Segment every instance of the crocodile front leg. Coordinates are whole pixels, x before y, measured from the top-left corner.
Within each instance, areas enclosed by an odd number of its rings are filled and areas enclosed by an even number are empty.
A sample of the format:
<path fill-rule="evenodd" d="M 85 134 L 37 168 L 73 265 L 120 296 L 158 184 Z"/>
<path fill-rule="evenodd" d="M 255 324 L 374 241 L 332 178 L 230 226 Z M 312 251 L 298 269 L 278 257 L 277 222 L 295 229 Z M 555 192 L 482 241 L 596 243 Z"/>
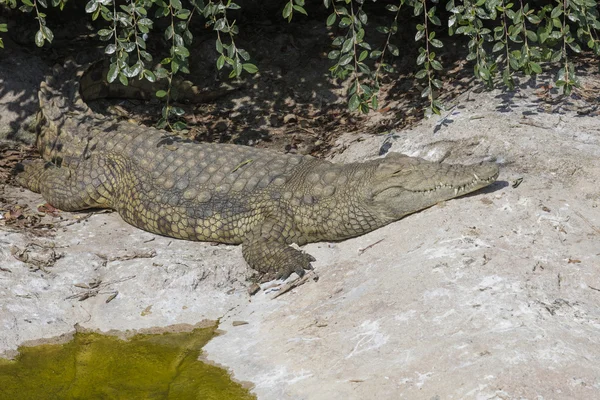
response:
<path fill-rule="evenodd" d="M 312 270 L 311 262 L 316 260 L 311 255 L 289 246 L 290 241 L 290 237 L 293 227 L 289 219 L 283 218 L 267 217 L 264 221 L 252 230 L 245 238 L 242 244 L 242 249 L 243 255 L 249 266 L 259 272 L 259 281 L 264 282 L 274 279 L 286 279 L 291 273 L 296 272 L 299 276 L 303 276 L 306 270 Z"/>

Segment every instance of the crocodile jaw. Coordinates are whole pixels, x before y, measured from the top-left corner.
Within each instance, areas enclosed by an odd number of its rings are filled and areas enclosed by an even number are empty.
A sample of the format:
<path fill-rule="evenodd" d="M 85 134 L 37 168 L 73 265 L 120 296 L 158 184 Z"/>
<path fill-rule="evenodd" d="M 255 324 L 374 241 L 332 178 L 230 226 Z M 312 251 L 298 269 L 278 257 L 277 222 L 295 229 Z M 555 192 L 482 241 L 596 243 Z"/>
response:
<path fill-rule="evenodd" d="M 497 179 L 499 172 L 498 165 L 491 163 L 484 163 L 476 165 L 452 165 L 429 162 L 424 160 L 399 156 L 393 156 L 383 159 L 375 175 L 375 183 L 372 194 L 372 206 L 381 217 L 388 220 L 397 220 L 404 216 L 432 206 L 440 202 L 470 193 L 489 185 Z"/>

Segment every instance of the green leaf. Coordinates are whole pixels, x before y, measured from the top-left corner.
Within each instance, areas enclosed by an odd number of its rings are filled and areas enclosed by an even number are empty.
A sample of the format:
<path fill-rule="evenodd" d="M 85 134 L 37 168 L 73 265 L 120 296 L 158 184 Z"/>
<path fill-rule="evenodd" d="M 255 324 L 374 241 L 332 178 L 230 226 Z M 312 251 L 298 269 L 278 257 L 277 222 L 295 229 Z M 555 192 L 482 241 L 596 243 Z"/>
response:
<path fill-rule="evenodd" d="M 35 35 L 35 42 L 38 47 L 42 47 L 44 44 L 44 38 L 43 34 L 41 30 L 38 30 Z"/>
<path fill-rule="evenodd" d="M 353 55 L 351 54 L 345 54 L 339 61 L 339 65 L 342 66 L 349 64 L 352 59 L 353 59 Z"/>
<path fill-rule="evenodd" d="M 428 85 L 421 93 L 421 97 L 426 98 L 424 97 L 429 97 L 431 93 L 431 89 Z"/>
<path fill-rule="evenodd" d="M 357 93 L 354 93 L 350 98 L 348 104 L 349 109 L 353 112 L 353 111 L 357 110 L 361 102 L 359 97 Z"/>
<path fill-rule="evenodd" d="M 332 42 L 332 46 L 337 47 L 341 46 L 343 44 L 344 40 L 344 38 L 340 36 L 337 36 Z"/>
<path fill-rule="evenodd" d="M 188 18 L 191 12 L 187 9 L 181 9 L 174 15 L 178 18 L 184 20 Z"/>
<path fill-rule="evenodd" d="M 227 26 L 226 21 L 224 18 L 221 18 L 216 21 L 213 29 L 217 31 L 225 31 Z"/>
<path fill-rule="evenodd" d="M 161 98 L 166 96 L 167 94 L 168 93 L 164 90 L 158 90 L 155 94 L 156 97 Z"/>
<path fill-rule="evenodd" d="M 168 72 L 166 69 L 161 66 L 160 65 L 157 69 L 156 67 L 155 73 L 156 77 L 160 79 L 166 78 L 168 76 Z"/>
<path fill-rule="evenodd" d="M 161 129 L 165 129 L 167 126 L 167 122 L 165 118 L 164 117 L 159 119 L 156 125 L 156 128 Z"/>
<path fill-rule="evenodd" d="M 109 68 L 107 75 L 107 81 L 110 83 L 114 82 L 114 81 L 117 77 L 119 73 L 119 71 L 118 67 L 116 63 L 112 63 Z"/>
<path fill-rule="evenodd" d="M 366 74 L 370 74 L 370 69 L 365 63 L 359 62 L 358 65 L 359 69 L 364 73 Z"/>
<path fill-rule="evenodd" d="M 360 62 L 366 59 L 368 55 L 368 51 L 367 50 L 363 50 L 360 55 L 358 61 Z"/>
<path fill-rule="evenodd" d="M 353 44 L 353 39 L 351 38 L 347 38 L 349 39 L 346 39 L 342 46 L 341 51 L 342 53 L 346 53 L 351 49 Z"/>
<path fill-rule="evenodd" d="M 563 11 L 562 7 L 559 5 L 560 6 L 556 6 L 552 11 L 550 15 L 552 19 L 559 17 L 561 14 L 562 16 Z"/>
<path fill-rule="evenodd" d="M 53 32 L 45 25 L 41 27 L 44 37 L 50 44 L 54 38 L 54 36 Z"/>
<path fill-rule="evenodd" d="M 341 28 L 344 28 L 349 26 L 352 24 L 352 20 L 348 17 L 343 17 L 338 26 Z"/>
<path fill-rule="evenodd" d="M 217 69 L 220 70 L 222 69 L 225 63 L 225 57 L 222 53 L 218 58 L 216 62 Z"/>
<path fill-rule="evenodd" d="M 182 4 L 180 0 L 170 0 L 170 2 L 171 6 L 177 10 L 181 9 L 182 8 Z"/>
<path fill-rule="evenodd" d="M 331 59 L 337 59 L 340 55 L 340 51 L 338 50 L 333 50 L 328 53 L 328 58 Z"/>
<path fill-rule="evenodd" d="M 432 15 L 428 16 L 429 19 L 434 25 L 441 26 L 441 22 L 439 18 L 435 15 Z"/>
<path fill-rule="evenodd" d="M 442 48 L 443 47 L 443 43 L 438 39 L 432 39 L 430 42 L 430 44 L 434 47 L 438 48 Z"/>
<path fill-rule="evenodd" d="M 308 15 L 304 8 L 298 5 L 294 5 L 293 8 L 295 10 L 300 13 L 305 15 L 308 16 Z"/>
<path fill-rule="evenodd" d="M 431 60 L 431 65 L 433 69 L 438 70 L 442 70 L 443 68 L 441 64 L 438 60 Z"/>
<path fill-rule="evenodd" d="M 98 0 L 91 0 L 86 4 L 85 9 L 86 13 L 92 13 L 98 9 L 99 3 L 96 1 Z"/>
<path fill-rule="evenodd" d="M 327 26 L 331 26 L 335 24 L 337 17 L 335 13 L 333 13 L 328 16 L 326 23 Z"/>
<path fill-rule="evenodd" d="M 255 64 L 249 63 L 244 63 L 242 66 L 245 71 L 251 74 L 257 73 L 258 69 Z"/>
<path fill-rule="evenodd" d="M 502 74 L 502 78 L 504 83 L 509 89 L 510 90 L 514 90 L 514 82 L 510 73 L 510 69 L 509 68 L 505 68 Z"/>
<path fill-rule="evenodd" d="M 166 40 L 171 40 L 173 37 L 174 33 L 174 29 L 172 25 L 170 25 L 166 28 L 164 36 Z"/>
<path fill-rule="evenodd" d="M 587 45 L 590 49 L 594 49 L 595 47 L 595 43 L 594 39 L 589 39 L 587 43 Z"/>
<path fill-rule="evenodd" d="M 537 37 L 536 33 L 530 30 L 527 30 L 526 33 L 527 38 L 531 41 L 533 42 L 537 42 Z"/>
<path fill-rule="evenodd" d="M 509 61 L 509 63 L 510 67 L 514 70 L 518 70 L 520 67 L 520 65 L 517 57 L 511 57 Z"/>
<path fill-rule="evenodd" d="M 371 100 L 371 107 L 373 110 L 377 110 L 379 109 L 378 104 L 378 99 L 377 95 L 374 95 Z"/>
<path fill-rule="evenodd" d="M 182 46 L 176 46 L 174 49 L 175 54 L 185 58 L 189 57 L 190 54 L 188 49 L 186 47 Z"/>
<path fill-rule="evenodd" d="M 33 3 L 29 0 L 22 0 L 22 2 L 26 5 L 30 7 L 34 7 Z"/>
<path fill-rule="evenodd" d="M 388 47 L 392 55 L 397 56 L 399 56 L 399 50 L 397 46 L 389 42 Z"/>
<path fill-rule="evenodd" d="M 382 52 L 378 50 L 377 50 L 370 52 L 370 58 L 373 59 L 377 58 L 381 56 Z"/>
<path fill-rule="evenodd" d="M 146 79 L 150 82 L 155 82 L 156 80 L 156 75 L 151 71 L 147 69 L 144 69 L 144 75 Z"/>
<path fill-rule="evenodd" d="M 4 24 L 0 24 L 0 32 L 7 32 L 8 30 L 7 25 L 5 22 Z"/>
<path fill-rule="evenodd" d="M 282 12 L 283 19 L 284 18 L 289 20 L 287 21 L 291 20 L 293 9 L 293 5 L 291 1 L 287 3 Z"/>
<path fill-rule="evenodd" d="M 246 61 L 250 59 L 250 55 L 246 50 L 237 48 L 239 49 L 237 49 L 239 55 Z"/>
<path fill-rule="evenodd" d="M 386 10 L 390 11 L 391 12 L 395 12 L 399 10 L 399 8 L 395 5 L 391 4 L 389 4 L 385 6 Z"/>
<path fill-rule="evenodd" d="M 577 53 L 581 53 L 581 51 L 582 51 L 580 47 L 577 43 L 573 42 L 569 42 L 567 43 L 571 49 L 572 50 Z"/>
<path fill-rule="evenodd" d="M 123 86 L 128 86 L 128 80 L 127 76 L 123 73 L 120 73 L 119 76 L 119 80 Z"/>
<path fill-rule="evenodd" d="M 419 71 L 415 74 L 415 76 L 417 79 L 422 79 L 426 77 L 427 75 L 427 71 L 424 69 L 423 69 Z"/>
<path fill-rule="evenodd" d="M 115 53 L 116 49 L 116 45 L 114 43 L 110 43 L 112 44 L 107 45 L 105 49 L 105 53 L 109 55 Z"/>
<path fill-rule="evenodd" d="M 368 17 L 366 13 L 362 10 L 359 10 L 358 14 L 358 18 L 359 20 L 362 24 L 367 25 L 368 21 Z"/>
<path fill-rule="evenodd" d="M 240 61 L 236 59 L 234 65 L 234 70 L 237 77 L 240 77 L 243 69 L 243 66 L 241 62 L 238 62 Z"/>
<path fill-rule="evenodd" d="M 147 26 L 147 27 L 151 27 L 153 25 L 153 21 L 148 18 L 143 18 L 138 21 L 139 26 L 140 25 Z"/>
<path fill-rule="evenodd" d="M 102 37 L 105 40 L 111 38 L 113 34 L 113 30 L 107 29 L 101 29 L 98 31 L 98 35 Z"/>
<path fill-rule="evenodd" d="M 502 50 L 504 47 L 504 43 L 500 42 L 497 42 L 493 47 L 492 52 L 496 52 Z"/>
<path fill-rule="evenodd" d="M 182 121 L 176 121 L 172 126 L 175 131 L 181 131 L 185 129 L 187 129 L 187 125 Z"/>
<path fill-rule="evenodd" d="M 540 65 L 534 62 L 529 62 L 528 65 L 530 69 L 531 69 L 533 73 L 538 74 L 542 73 L 542 69 L 541 69 Z"/>
<path fill-rule="evenodd" d="M 490 73 L 489 69 L 486 66 L 480 65 L 479 70 L 479 76 L 485 81 L 489 80 L 491 76 Z"/>
<path fill-rule="evenodd" d="M 144 51 L 140 51 L 140 54 L 142 58 L 148 62 L 150 62 L 152 61 L 152 57 L 148 52 Z"/>
<path fill-rule="evenodd" d="M 131 42 L 125 42 L 127 43 L 123 43 L 122 46 L 125 51 L 129 53 L 135 50 L 135 43 Z"/>

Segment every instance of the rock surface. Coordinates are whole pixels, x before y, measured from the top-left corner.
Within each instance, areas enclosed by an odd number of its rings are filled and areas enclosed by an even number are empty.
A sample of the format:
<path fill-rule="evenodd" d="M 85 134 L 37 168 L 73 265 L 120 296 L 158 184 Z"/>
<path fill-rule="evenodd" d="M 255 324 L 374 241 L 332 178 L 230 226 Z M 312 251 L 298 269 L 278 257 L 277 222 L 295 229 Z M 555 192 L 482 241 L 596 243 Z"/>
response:
<path fill-rule="evenodd" d="M 442 120 L 430 119 L 412 129 L 382 137 L 349 135 L 340 140 L 350 146 L 335 160 L 341 162 L 376 157 L 385 141 L 395 151 L 439 161 L 468 163 L 494 159 L 504 166 L 498 182 L 483 191 L 436 206 L 361 237 L 338 243 L 317 243 L 305 247 L 318 260 L 313 264 L 319 277 L 273 300 L 277 287 L 266 288 L 251 298 L 246 291 L 248 271 L 239 247 L 180 241 L 143 232 L 124 223 L 116 214 L 60 213 L 62 219 L 51 219 L 58 229 L 33 233 L 5 226 L 0 229 L 0 351 L 10 357 L 21 343 L 72 332 L 75 324 L 102 331 L 136 329 L 221 318 L 222 334 L 205 347 L 205 357 L 231 369 L 234 378 L 253 383 L 258 399 L 518 399 L 600 398 L 600 210 L 600 117 L 577 114 L 577 104 L 564 106 L 548 105 L 531 88 L 523 87 L 511 98 L 499 91 L 465 94 L 457 99 L 457 107 Z M 40 196 L 6 185 L 0 191 L 4 204 L 27 203 L 31 209 L 44 202 Z M 80 286 L 100 281 L 97 292 Z M 117 291 L 117 298 L 105 303 Z"/>

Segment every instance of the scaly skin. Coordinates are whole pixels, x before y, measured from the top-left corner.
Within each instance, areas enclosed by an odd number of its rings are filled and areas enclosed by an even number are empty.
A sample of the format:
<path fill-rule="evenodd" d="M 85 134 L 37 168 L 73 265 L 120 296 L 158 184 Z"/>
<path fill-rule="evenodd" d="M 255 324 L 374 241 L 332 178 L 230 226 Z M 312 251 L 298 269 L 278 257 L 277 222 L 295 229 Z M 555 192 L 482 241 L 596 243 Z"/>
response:
<path fill-rule="evenodd" d="M 164 131 L 124 122 L 118 122 L 91 112 L 81 97 L 76 66 L 68 64 L 65 69 L 56 69 L 55 76 L 42 83 L 39 96 L 41 109 L 38 116 L 38 147 L 44 159 L 18 165 L 15 178 L 19 184 L 42 194 L 49 203 L 62 210 L 75 211 L 90 208 L 110 208 L 118 211 L 125 221 L 144 230 L 181 239 L 241 244 L 244 256 L 249 265 L 260 273 L 259 279 L 285 278 L 294 271 L 302 275 L 314 258 L 288 245 L 322 241 L 337 241 L 363 234 L 442 201 L 463 195 L 488 185 L 497 179 L 498 167 L 493 164 L 466 166 L 434 163 L 393 153 L 384 158 L 361 163 L 335 164 L 308 156 L 278 154 L 268 150 L 225 144 L 203 144 L 178 138 Z M 92 87 L 89 97 L 106 96 L 111 91 Z"/>

